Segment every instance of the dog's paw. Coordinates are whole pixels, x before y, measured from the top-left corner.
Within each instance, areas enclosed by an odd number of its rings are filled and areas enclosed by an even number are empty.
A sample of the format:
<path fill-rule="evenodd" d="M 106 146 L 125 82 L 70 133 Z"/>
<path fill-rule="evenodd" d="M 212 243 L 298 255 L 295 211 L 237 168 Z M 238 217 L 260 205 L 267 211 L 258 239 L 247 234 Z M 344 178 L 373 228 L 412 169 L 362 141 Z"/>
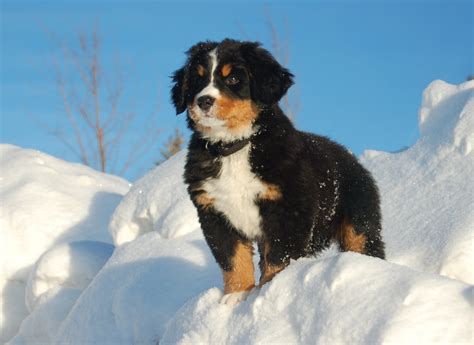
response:
<path fill-rule="evenodd" d="M 226 294 L 221 298 L 220 303 L 220 304 L 224 304 L 232 307 L 242 301 L 245 301 L 252 290 L 246 290 L 248 291 L 243 291 L 232 293 Z"/>

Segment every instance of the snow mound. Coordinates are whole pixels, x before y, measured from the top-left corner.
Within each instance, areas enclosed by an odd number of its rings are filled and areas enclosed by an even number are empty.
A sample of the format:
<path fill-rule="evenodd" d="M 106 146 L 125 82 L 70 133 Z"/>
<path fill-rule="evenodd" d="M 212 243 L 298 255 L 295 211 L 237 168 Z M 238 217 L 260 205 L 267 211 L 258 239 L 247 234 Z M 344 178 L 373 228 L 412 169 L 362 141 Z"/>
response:
<path fill-rule="evenodd" d="M 60 328 L 54 342 L 56 344 L 87 344 L 91 343 L 102 344 L 140 344 L 144 343 L 155 344 L 162 334 L 168 321 L 185 302 L 208 288 L 220 284 L 220 273 L 200 233 L 196 232 L 175 239 L 163 240 L 158 232 L 151 232 L 117 248 L 112 257 L 80 297 Z"/>
<path fill-rule="evenodd" d="M 113 237 L 116 246 L 131 241 L 143 234 L 152 231 L 156 231 L 164 238 L 173 238 L 184 235 L 201 228 L 197 219 L 197 213 L 188 195 L 183 179 L 184 164 L 187 150 L 184 150 L 172 157 L 136 182 L 117 208 L 111 220 L 109 231 Z"/>
<path fill-rule="evenodd" d="M 387 257 L 392 262 L 412 267 L 422 271 L 440 274 L 474 284 L 473 264 L 474 218 L 474 155 L 471 150 L 474 132 L 474 80 L 457 86 L 440 81 L 435 81 L 429 85 L 423 94 L 423 101 L 420 111 L 420 126 L 421 138 L 414 146 L 400 153 L 366 152 L 362 158 L 362 163 L 371 171 L 378 182 L 382 197 L 383 233 L 387 246 Z"/>
<path fill-rule="evenodd" d="M 113 343 L 139 343 L 143 344 L 172 343 L 340 343 L 355 344 L 378 343 L 472 343 L 473 301 L 472 271 L 473 253 L 472 243 L 473 215 L 473 155 L 469 148 L 472 142 L 474 111 L 472 97 L 473 82 L 455 86 L 437 80 L 426 89 L 420 115 L 421 138 L 413 147 L 395 154 L 367 151 L 362 162 L 372 171 L 378 182 L 382 195 L 383 233 L 387 246 L 387 261 L 350 253 L 327 253 L 316 259 L 302 259 L 294 262 L 261 290 L 253 292 L 246 301 L 233 308 L 219 304 L 221 282 L 220 271 L 198 229 L 196 213 L 187 196 L 182 180 L 185 152 L 181 153 L 143 178 L 124 199 L 116 211 L 109 229 L 119 246 L 111 258 L 79 298 L 61 326 L 54 340 L 54 344 Z"/>
<path fill-rule="evenodd" d="M 50 343 L 57 330 L 84 288 L 86 288 L 112 254 L 114 249 L 113 245 L 101 242 L 89 241 L 80 241 L 59 245 L 54 247 L 41 256 L 29 276 L 25 294 L 26 304 L 31 314 L 23 321 L 17 335 L 11 340 L 11 344 L 19 344 L 40 342 L 45 343 Z"/>
<path fill-rule="evenodd" d="M 26 317 L 21 324 L 19 331 L 6 345 L 46 344 L 50 344 L 59 327 L 81 293 L 80 289 L 66 288 L 62 288 L 56 287 L 45 293 L 41 302 L 35 309 L 35 310 Z"/>
<path fill-rule="evenodd" d="M 474 127 L 474 117 L 469 115 L 474 108 L 474 81 L 469 81 L 459 85 L 452 85 L 440 80 L 436 80 L 429 85 L 423 94 L 423 102 L 419 112 L 419 126 L 421 135 L 424 141 L 429 141 L 436 144 L 443 144 L 454 145 L 463 156 L 468 155 L 471 151 L 474 144 L 474 134 L 472 130 Z"/>
<path fill-rule="evenodd" d="M 30 271 L 38 258 L 54 245 L 71 241 L 90 240 L 111 242 L 110 234 L 106 231 L 110 215 L 122 197 L 129 190 L 129 185 L 124 179 L 100 173 L 82 165 L 69 163 L 34 150 L 24 149 L 15 146 L 2 144 L 0 148 L 0 193 L 1 197 L 0 218 L 0 343 L 4 343 L 16 333 L 20 323 L 28 313 L 25 303 L 25 289 Z"/>
<path fill-rule="evenodd" d="M 452 280 L 429 274 L 422 274 L 405 267 L 353 253 L 345 253 L 323 259 L 301 259 L 293 263 L 259 291 L 252 293 L 247 300 L 232 308 L 218 303 L 222 293 L 218 288 L 211 289 L 190 301 L 180 309 L 169 324 L 160 344 L 274 344 L 380 344 L 384 343 L 411 344 L 416 339 L 417 344 L 438 343 L 469 343 L 472 339 L 472 308 L 469 299 L 473 291 L 471 286 Z M 456 314 L 456 322 L 451 321 Z"/>
<path fill-rule="evenodd" d="M 59 287 L 63 287 L 83 290 L 90 282 L 110 257 L 114 249 L 113 245 L 101 242 L 91 241 L 80 241 L 59 245 L 54 247 L 42 255 L 31 272 L 26 286 L 25 299 L 26 304 L 30 312 L 34 310 L 36 305 L 46 292 L 54 288 Z"/>

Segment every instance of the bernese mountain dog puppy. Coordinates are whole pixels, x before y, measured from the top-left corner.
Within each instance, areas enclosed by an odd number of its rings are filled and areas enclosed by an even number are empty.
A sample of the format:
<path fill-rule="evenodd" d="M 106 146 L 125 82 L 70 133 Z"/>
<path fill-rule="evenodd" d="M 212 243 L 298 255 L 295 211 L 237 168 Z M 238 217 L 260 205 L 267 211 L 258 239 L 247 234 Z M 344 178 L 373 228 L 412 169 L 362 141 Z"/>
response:
<path fill-rule="evenodd" d="M 336 240 L 342 251 L 352 251 L 384 259 L 384 244 L 381 238 L 381 216 L 378 189 L 370 173 L 342 146 L 324 137 L 296 130 L 277 103 L 293 83 L 291 73 L 277 62 L 268 51 L 260 47 L 259 43 L 226 39 L 221 42 L 201 42 L 189 49 L 185 65 L 174 73 L 171 96 L 178 115 L 186 110 L 188 126 L 193 132 L 189 145 L 184 175 L 190 196 L 197 210 L 204 237 L 223 273 L 224 293 L 221 303 L 234 304 L 246 298 L 250 290 L 255 287 L 253 258 L 253 242 L 257 241 L 260 257 L 260 287 L 288 265 L 291 259 L 316 255 Z"/>

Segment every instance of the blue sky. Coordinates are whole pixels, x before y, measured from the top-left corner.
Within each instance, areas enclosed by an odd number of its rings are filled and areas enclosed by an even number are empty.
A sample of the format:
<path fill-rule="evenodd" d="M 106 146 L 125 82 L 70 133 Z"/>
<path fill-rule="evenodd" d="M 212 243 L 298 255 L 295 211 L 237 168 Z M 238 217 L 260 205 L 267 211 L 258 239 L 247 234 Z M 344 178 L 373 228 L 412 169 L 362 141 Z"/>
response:
<path fill-rule="evenodd" d="M 442 79 L 451 83 L 461 83 L 473 72 L 473 1 L 446 0 L 442 1 L 271 1 L 263 3 L 258 1 L 221 2 L 197 1 L 2 1 L 1 16 L 1 142 L 37 149 L 67 160 L 78 161 L 72 153 L 38 124 L 59 125 L 63 111 L 56 86 L 52 61 L 59 51 L 42 28 L 55 33 L 65 41 L 74 42 L 77 33 L 98 23 L 103 43 L 103 61 L 110 62 L 119 54 L 126 68 L 126 94 L 131 106 L 140 114 L 149 114 L 159 104 L 158 122 L 149 125 L 162 129 L 160 140 L 166 140 L 175 127 L 185 128 L 184 116 L 177 117 L 169 101 L 170 74 L 184 63 L 184 51 L 197 41 L 208 39 L 217 40 L 228 37 L 261 41 L 266 48 L 271 48 L 271 35 L 265 13 L 269 13 L 282 38 L 288 37 L 290 58 L 288 67 L 296 76 L 291 98 L 300 103 L 295 125 L 301 129 L 329 136 L 360 155 L 365 149 L 394 151 L 413 144 L 418 137 L 417 114 L 423 89 L 434 79 Z M 160 155 L 156 152 L 145 157 L 145 163 L 129 172 L 126 177 L 133 180 L 153 165 Z"/>

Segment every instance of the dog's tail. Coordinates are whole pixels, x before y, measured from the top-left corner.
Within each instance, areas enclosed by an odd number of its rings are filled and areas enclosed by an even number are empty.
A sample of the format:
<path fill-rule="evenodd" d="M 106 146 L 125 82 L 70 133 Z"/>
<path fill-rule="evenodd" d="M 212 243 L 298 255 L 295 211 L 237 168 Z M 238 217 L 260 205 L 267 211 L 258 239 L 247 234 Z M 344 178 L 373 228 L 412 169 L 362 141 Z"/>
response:
<path fill-rule="evenodd" d="M 372 175 L 358 162 L 354 161 L 351 165 L 349 174 L 345 174 L 349 178 L 345 181 L 345 188 L 341 189 L 345 191 L 341 197 L 341 201 L 343 214 L 337 234 L 337 239 L 342 250 L 359 252 L 368 255 L 384 259 L 385 257 L 385 247 L 381 237 L 381 233 L 382 229 L 381 222 L 380 199 L 378 189 Z"/>

